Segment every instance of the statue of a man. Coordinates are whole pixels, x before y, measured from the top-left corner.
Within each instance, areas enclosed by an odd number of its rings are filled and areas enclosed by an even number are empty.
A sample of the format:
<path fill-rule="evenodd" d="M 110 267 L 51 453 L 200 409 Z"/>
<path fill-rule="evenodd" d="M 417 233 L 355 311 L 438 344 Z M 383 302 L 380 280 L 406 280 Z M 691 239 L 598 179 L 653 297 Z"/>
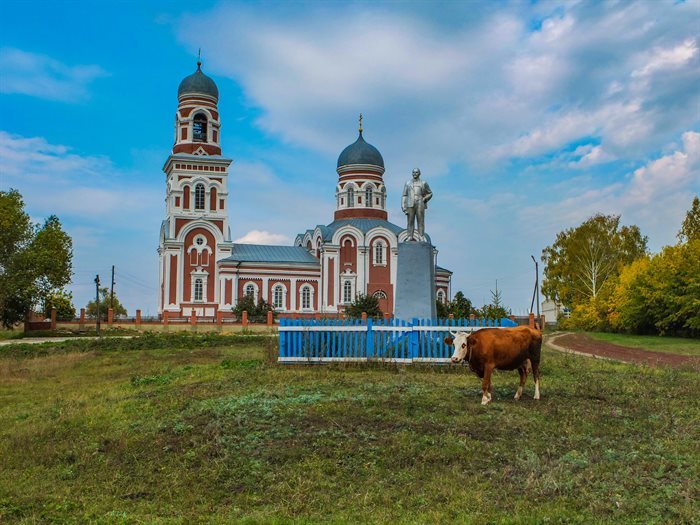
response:
<path fill-rule="evenodd" d="M 427 203 L 432 197 L 432 192 L 428 184 L 420 179 L 421 170 L 417 168 L 412 171 L 412 180 L 409 180 L 405 185 L 402 197 L 402 210 L 407 216 L 407 225 L 408 240 L 415 240 L 414 236 L 415 222 L 417 221 L 418 234 L 422 237 L 425 231 L 424 221 Z"/>

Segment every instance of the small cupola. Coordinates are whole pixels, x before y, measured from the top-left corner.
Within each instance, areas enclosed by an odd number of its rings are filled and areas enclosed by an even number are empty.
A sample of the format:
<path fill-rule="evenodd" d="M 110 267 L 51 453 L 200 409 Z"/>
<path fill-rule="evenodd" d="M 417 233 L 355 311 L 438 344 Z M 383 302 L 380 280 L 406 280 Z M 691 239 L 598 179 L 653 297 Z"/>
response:
<path fill-rule="evenodd" d="M 340 154 L 337 164 L 338 183 L 336 187 L 336 204 L 335 219 L 362 218 L 387 219 L 386 204 L 386 189 L 383 182 L 384 168 L 384 160 L 378 149 L 364 140 L 362 122 L 362 114 L 359 116 L 359 135 L 356 141 L 345 148 Z"/>

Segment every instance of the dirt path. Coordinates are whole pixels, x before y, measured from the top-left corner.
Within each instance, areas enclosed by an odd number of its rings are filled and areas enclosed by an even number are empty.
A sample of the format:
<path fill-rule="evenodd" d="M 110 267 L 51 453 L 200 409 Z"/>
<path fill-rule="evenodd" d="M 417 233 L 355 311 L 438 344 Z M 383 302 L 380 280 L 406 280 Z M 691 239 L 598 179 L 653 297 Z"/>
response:
<path fill-rule="evenodd" d="M 645 364 L 649 366 L 665 366 L 675 368 L 691 367 L 700 370 L 700 358 L 691 356 L 665 353 L 621 346 L 607 342 L 595 340 L 583 334 L 574 334 L 567 333 L 551 336 L 544 342 L 551 347 L 561 351 L 624 362 L 631 363 Z"/>

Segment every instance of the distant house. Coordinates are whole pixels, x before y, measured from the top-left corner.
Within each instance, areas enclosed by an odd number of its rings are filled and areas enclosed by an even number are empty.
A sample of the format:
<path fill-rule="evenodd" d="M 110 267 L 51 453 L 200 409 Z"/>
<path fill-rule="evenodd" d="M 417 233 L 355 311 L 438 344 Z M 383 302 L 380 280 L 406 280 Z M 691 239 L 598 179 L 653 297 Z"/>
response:
<path fill-rule="evenodd" d="M 570 316 L 570 310 L 555 300 L 548 299 L 543 302 L 541 306 L 542 308 L 541 312 L 545 317 L 545 323 L 556 323 L 560 316 L 567 318 Z"/>

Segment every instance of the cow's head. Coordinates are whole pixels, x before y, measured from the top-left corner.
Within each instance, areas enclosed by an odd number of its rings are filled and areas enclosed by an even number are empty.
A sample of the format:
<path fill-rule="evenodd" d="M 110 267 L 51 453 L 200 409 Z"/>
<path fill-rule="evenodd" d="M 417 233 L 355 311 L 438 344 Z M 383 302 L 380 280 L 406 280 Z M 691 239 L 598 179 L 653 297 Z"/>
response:
<path fill-rule="evenodd" d="M 451 335 L 445 338 L 445 343 L 449 345 L 454 345 L 454 352 L 451 358 L 452 363 L 460 363 L 464 362 L 468 354 L 468 334 L 463 332 L 455 333 L 450 332 Z"/>

